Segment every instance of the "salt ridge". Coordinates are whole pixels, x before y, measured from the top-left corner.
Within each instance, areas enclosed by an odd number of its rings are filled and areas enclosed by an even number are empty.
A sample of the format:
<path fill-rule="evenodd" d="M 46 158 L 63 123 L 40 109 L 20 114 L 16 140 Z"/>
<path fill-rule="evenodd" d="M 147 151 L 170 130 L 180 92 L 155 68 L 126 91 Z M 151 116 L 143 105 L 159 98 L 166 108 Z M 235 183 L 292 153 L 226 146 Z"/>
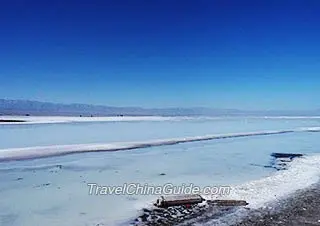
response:
<path fill-rule="evenodd" d="M 220 134 L 201 136 L 178 138 L 171 139 L 153 140 L 137 142 L 110 143 L 100 144 L 86 144 L 64 145 L 42 146 L 30 147 L 18 148 L 0 149 L 0 161 L 33 159 L 38 158 L 66 155 L 69 154 L 91 152 L 114 151 L 128 150 L 158 146 L 172 145 L 182 143 L 201 141 L 220 139 L 234 138 L 255 136 L 272 135 L 288 133 L 299 132 L 316 132 L 320 131 L 320 127 L 311 127 L 307 128 L 299 128 L 291 130 L 260 131 L 258 132 L 234 133 L 226 134 Z"/>

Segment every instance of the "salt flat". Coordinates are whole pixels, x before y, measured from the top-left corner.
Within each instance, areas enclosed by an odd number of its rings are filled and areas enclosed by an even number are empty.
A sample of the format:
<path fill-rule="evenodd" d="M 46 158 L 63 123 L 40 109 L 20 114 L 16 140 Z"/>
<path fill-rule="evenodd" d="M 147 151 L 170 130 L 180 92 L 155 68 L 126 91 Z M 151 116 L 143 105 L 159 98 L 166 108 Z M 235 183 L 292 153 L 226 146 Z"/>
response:
<path fill-rule="evenodd" d="M 157 195 L 111 195 L 93 196 L 88 194 L 88 183 L 97 183 L 103 185 L 120 185 L 126 183 L 133 183 L 162 185 L 166 183 L 181 184 L 193 183 L 199 186 L 218 185 L 232 186 L 233 190 L 230 197 L 246 198 L 254 209 L 274 199 L 285 196 L 300 188 L 308 186 L 314 182 L 318 176 L 319 132 L 318 134 L 319 118 L 285 119 L 257 119 L 249 118 L 203 119 L 154 121 L 62 123 L 24 125 L 0 125 L 0 149 L 7 150 L 12 148 L 22 152 L 37 146 L 52 146 L 59 150 L 62 146 L 97 143 L 127 142 L 144 141 L 191 137 L 201 137 L 212 134 L 256 133 L 260 131 L 270 131 L 297 130 L 291 133 L 273 134 L 265 136 L 248 136 L 210 140 L 166 146 L 149 147 L 130 151 L 89 153 L 19 161 L 4 161 L 0 163 L 0 197 L 1 225 L 95 225 L 99 223 L 107 225 L 118 225 L 136 216 L 141 208 L 148 206 L 156 199 Z M 283 173 L 262 166 L 269 164 L 271 152 L 290 152 L 307 154 L 306 158 L 293 163 L 292 169 Z M 37 152 L 46 152 L 46 148 L 41 148 Z"/>

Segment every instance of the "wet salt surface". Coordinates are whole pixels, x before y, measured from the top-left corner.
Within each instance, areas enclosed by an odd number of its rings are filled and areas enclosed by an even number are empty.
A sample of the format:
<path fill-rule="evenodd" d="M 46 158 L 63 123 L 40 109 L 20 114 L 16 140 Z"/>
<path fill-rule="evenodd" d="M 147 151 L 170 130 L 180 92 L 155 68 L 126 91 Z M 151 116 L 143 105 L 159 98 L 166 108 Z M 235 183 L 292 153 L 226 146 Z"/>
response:
<path fill-rule="evenodd" d="M 202 118 L 193 118 L 188 120 L 180 119 L 176 119 L 161 121 L 117 122 L 113 121 L 99 122 L 75 122 L 59 124 L 60 123 L 25 125 L 0 125 L 0 149 L 26 147 L 54 145 L 84 144 L 97 143 L 124 142 L 142 141 L 160 139 L 168 139 L 182 137 L 204 136 L 210 134 L 240 133 L 271 130 L 288 130 L 303 127 L 316 127 L 320 125 L 320 118 L 285 119 L 243 118 L 212 118 L 208 119 Z"/>
<path fill-rule="evenodd" d="M 286 134 L 261 137 L 248 137 L 200 142 L 134 150 L 129 152 L 93 153 L 14 162 L 4 162 L 0 164 L 0 194 L 1 198 L 0 207 L 0 225 L 89 225 L 94 225 L 101 223 L 107 225 L 120 224 L 137 215 L 141 209 L 154 201 L 158 196 L 121 195 L 103 196 L 89 196 L 87 183 L 91 182 L 103 185 L 120 185 L 127 182 L 158 184 L 173 183 L 178 185 L 182 183 L 193 183 L 200 186 L 219 185 L 246 186 L 253 190 L 245 195 L 256 194 L 251 200 L 259 202 L 255 188 L 262 188 L 273 185 L 272 183 L 254 182 L 263 177 L 274 175 L 275 170 L 263 167 L 269 164 L 271 152 L 314 153 L 319 153 L 318 145 L 319 133 L 311 133 Z M 315 167 L 303 168 L 305 162 L 301 162 L 297 172 L 310 172 L 308 179 L 312 183 Z"/>

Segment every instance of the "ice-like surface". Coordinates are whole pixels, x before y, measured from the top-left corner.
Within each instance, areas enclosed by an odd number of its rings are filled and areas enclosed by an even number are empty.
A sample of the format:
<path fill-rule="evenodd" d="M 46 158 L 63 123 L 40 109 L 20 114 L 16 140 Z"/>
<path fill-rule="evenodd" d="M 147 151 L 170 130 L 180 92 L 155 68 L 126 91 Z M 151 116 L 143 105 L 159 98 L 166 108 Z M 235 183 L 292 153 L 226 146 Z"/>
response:
<path fill-rule="evenodd" d="M 187 119 L 187 117 L 172 117 L 150 116 L 127 116 L 119 117 L 121 116 L 98 117 L 85 117 L 63 116 L 0 116 L 0 125 L 17 125 L 40 124 L 62 123 L 83 122 L 119 122 L 142 121 L 159 121 L 174 120 Z M 1 120 L 15 120 L 18 122 L 1 122 Z"/>
<path fill-rule="evenodd" d="M 26 147 L 60 145 L 79 144 L 131 142 L 164 139 L 181 138 L 185 137 L 204 136 L 210 134 L 241 133 L 262 131 L 269 130 L 286 130 L 295 129 L 301 127 L 310 127 L 319 126 L 320 119 L 309 118 L 305 119 L 273 119 L 251 118 L 176 118 L 171 120 L 157 121 L 106 122 L 92 122 L 82 123 L 78 122 L 22 125 L 0 125 L 0 149 Z"/>
<path fill-rule="evenodd" d="M 145 148 L 157 146 L 173 145 L 175 144 L 209 140 L 221 139 L 234 138 L 254 136 L 273 135 L 289 133 L 298 132 L 316 132 L 320 131 L 320 128 L 316 127 L 310 128 L 300 128 L 289 130 L 267 131 L 252 132 L 211 135 L 191 137 L 178 138 L 159 140 L 143 141 L 137 142 L 117 143 L 95 144 L 62 145 L 49 146 L 33 147 L 22 148 L 0 149 L 0 161 L 11 160 L 20 160 L 63 155 L 76 153 L 93 152 L 110 151 L 131 150 L 139 148 Z"/>
<path fill-rule="evenodd" d="M 271 202 L 281 198 L 299 189 L 305 188 L 319 181 L 320 173 L 320 154 L 314 155 L 296 159 L 292 162 L 288 164 L 291 166 L 287 169 L 289 170 L 278 171 L 271 176 L 261 179 L 252 181 L 233 187 L 230 195 L 225 195 L 215 196 L 215 198 L 234 199 L 246 200 L 249 204 L 249 208 L 258 208 L 269 202 Z"/>
<path fill-rule="evenodd" d="M 233 118 L 238 118 L 236 117 L 217 117 L 201 116 L 197 117 L 179 116 L 118 116 L 93 117 L 60 116 L 0 116 L 0 125 L 17 125 L 40 124 L 62 123 L 83 122 L 114 122 L 149 121 L 168 121 L 191 120 L 199 119 L 204 120 L 227 119 L 229 120 Z M 245 117 L 251 119 L 284 119 L 288 120 L 303 119 L 320 119 L 320 116 L 258 116 Z M 1 120 L 16 120 L 22 122 L 1 122 Z"/>
<path fill-rule="evenodd" d="M 156 199 L 157 195 L 119 195 L 89 196 L 87 183 L 97 183 L 101 185 L 121 185 L 125 183 L 133 183 L 161 185 L 171 183 L 177 185 L 193 183 L 200 186 L 232 185 L 232 196 L 248 199 L 252 206 L 258 206 L 277 197 L 283 196 L 312 183 L 317 180 L 319 171 L 319 157 L 313 154 L 319 153 L 319 119 L 289 119 L 211 119 L 151 122 L 109 122 L 103 123 L 32 125 L 0 125 L 0 149 L 30 147 L 39 145 L 75 145 L 81 143 L 99 143 L 144 141 L 182 137 L 204 136 L 208 134 L 243 133 L 274 130 L 291 130 L 299 128 L 296 132 L 265 136 L 250 136 L 225 139 L 208 140 L 200 142 L 182 143 L 175 145 L 151 147 L 132 151 L 87 153 L 21 161 L 0 162 L 0 225 L 23 225 L 27 226 L 42 225 L 52 226 L 57 225 L 94 225 L 101 223 L 108 225 L 118 224 L 136 215 L 140 209 Z M 262 167 L 269 164 L 271 152 L 304 153 L 306 157 L 292 163 L 290 170 L 276 173 L 273 169 Z"/>
<path fill-rule="evenodd" d="M 316 154 L 314 155 L 308 156 L 296 159 L 290 163 L 288 170 L 278 171 L 275 173 L 261 179 L 255 180 L 239 185 L 233 186 L 229 195 L 223 195 L 207 196 L 207 198 L 212 199 L 216 198 L 221 199 L 232 199 L 245 200 L 249 203 L 248 207 L 252 209 L 261 208 L 267 208 L 266 204 L 281 203 L 281 200 L 299 189 L 303 189 L 308 187 L 315 183 L 318 183 L 320 178 L 320 154 Z M 247 215 L 245 209 L 239 209 L 238 211 L 220 218 L 210 219 L 210 213 L 204 215 L 203 217 L 207 216 L 209 220 L 198 225 L 205 225 L 207 226 L 216 225 L 226 226 L 231 224 L 231 222 L 236 223 L 243 215 Z M 197 219 L 191 220 L 197 225 Z"/>

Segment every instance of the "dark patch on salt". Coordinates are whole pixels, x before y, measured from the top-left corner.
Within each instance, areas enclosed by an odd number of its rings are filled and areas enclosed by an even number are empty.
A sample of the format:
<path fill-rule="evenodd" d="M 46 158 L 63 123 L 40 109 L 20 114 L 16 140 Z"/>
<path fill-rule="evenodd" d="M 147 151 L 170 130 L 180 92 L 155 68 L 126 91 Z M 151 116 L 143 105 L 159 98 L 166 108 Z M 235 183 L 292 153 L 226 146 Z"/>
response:
<path fill-rule="evenodd" d="M 218 217 L 228 213 L 236 209 L 238 207 L 229 207 L 231 206 L 225 207 L 226 206 L 220 207 L 212 203 L 202 202 L 204 203 L 191 205 L 187 207 L 185 206 L 174 206 L 166 208 L 160 208 L 148 209 L 144 208 L 141 215 L 131 222 L 131 225 L 139 226 L 146 225 L 172 225 L 181 224 L 188 221 L 193 219 L 197 219 L 197 222 L 201 222 L 201 218 L 205 216 L 206 218 L 209 212 L 210 217 Z"/>

